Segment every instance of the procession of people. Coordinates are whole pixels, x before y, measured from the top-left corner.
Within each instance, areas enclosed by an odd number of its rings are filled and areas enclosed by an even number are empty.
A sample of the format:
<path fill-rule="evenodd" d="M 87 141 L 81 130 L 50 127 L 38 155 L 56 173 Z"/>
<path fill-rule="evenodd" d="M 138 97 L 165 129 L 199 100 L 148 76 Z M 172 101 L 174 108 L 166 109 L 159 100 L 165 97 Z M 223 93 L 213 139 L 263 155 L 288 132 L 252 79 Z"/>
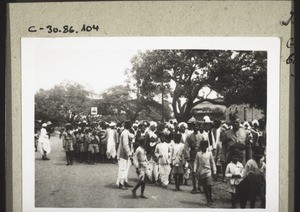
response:
<path fill-rule="evenodd" d="M 74 160 L 78 162 L 93 165 L 97 163 L 108 163 L 117 164 L 118 174 L 116 178 L 116 188 L 124 190 L 130 189 L 133 198 L 137 198 L 137 192 L 140 187 L 140 198 L 147 199 L 146 184 L 152 184 L 163 189 L 169 189 L 169 184 L 175 182 L 175 191 L 180 192 L 180 186 L 185 185 L 191 186 L 191 194 L 204 194 L 206 198 L 208 207 L 212 205 L 214 201 L 212 194 L 214 181 L 220 181 L 228 184 L 228 191 L 231 195 L 231 201 L 233 209 L 239 203 L 240 208 L 245 208 L 248 200 L 251 208 L 256 207 L 255 202 L 259 197 L 261 209 L 265 207 L 265 199 L 266 147 L 266 133 L 264 120 L 241 123 L 237 117 L 233 117 L 230 123 L 216 119 L 212 121 L 204 119 L 198 122 L 193 116 L 189 121 L 177 123 L 176 119 L 166 122 L 142 121 L 106 122 L 102 121 L 90 122 L 84 120 L 73 123 L 66 123 L 64 127 L 60 129 L 59 136 L 62 141 L 62 147 L 66 153 L 66 166 L 72 166 Z M 43 160 L 49 160 L 51 149 L 50 136 L 53 131 L 49 122 L 42 124 L 42 128 L 35 133 L 35 148 L 40 151 Z M 128 181 L 128 174 L 131 166 L 135 166 L 136 174 L 138 180 L 136 185 Z"/>

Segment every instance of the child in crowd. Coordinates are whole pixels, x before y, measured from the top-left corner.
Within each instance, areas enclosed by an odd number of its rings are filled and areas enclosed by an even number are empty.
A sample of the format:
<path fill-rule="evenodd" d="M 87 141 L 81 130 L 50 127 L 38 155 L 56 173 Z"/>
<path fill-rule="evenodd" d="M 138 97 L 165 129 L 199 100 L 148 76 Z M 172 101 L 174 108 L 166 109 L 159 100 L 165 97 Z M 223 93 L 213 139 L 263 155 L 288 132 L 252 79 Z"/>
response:
<path fill-rule="evenodd" d="M 231 194 L 232 208 L 235 208 L 235 204 L 237 199 L 236 194 L 236 186 L 240 184 L 243 171 L 243 166 L 238 160 L 239 153 L 237 149 L 233 151 L 233 153 L 231 162 L 227 165 L 226 170 L 226 177 L 230 179 L 229 182 L 229 191 Z"/>
<path fill-rule="evenodd" d="M 197 153 L 194 164 L 194 169 L 193 171 L 199 175 L 199 180 L 204 189 L 204 193 L 206 197 L 207 201 L 207 205 L 210 206 L 212 203 L 212 176 L 213 174 L 215 178 L 216 172 L 216 167 L 214 159 L 212 153 L 209 151 L 207 151 L 208 145 L 208 141 L 203 139 L 200 143 L 200 151 Z"/>
<path fill-rule="evenodd" d="M 146 174 L 149 178 L 150 174 L 150 172 L 148 168 L 148 166 L 149 162 L 148 162 L 146 153 L 145 148 L 145 140 L 140 140 L 139 143 L 139 147 L 136 149 L 133 162 L 136 167 L 138 176 L 138 180 L 139 180 L 136 186 L 133 188 L 132 193 L 133 197 L 136 198 L 136 191 L 141 185 L 141 192 L 140 197 L 145 199 L 147 198 L 144 194 L 146 183 Z"/>
<path fill-rule="evenodd" d="M 180 190 L 180 181 L 182 180 L 183 174 L 183 165 L 185 164 L 184 157 L 184 145 L 181 141 L 182 137 L 182 134 L 178 133 L 174 134 L 174 142 L 175 142 L 172 149 L 171 157 L 172 161 L 171 163 L 173 166 L 172 171 L 175 181 L 175 186 L 176 186 L 175 190 Z"/>

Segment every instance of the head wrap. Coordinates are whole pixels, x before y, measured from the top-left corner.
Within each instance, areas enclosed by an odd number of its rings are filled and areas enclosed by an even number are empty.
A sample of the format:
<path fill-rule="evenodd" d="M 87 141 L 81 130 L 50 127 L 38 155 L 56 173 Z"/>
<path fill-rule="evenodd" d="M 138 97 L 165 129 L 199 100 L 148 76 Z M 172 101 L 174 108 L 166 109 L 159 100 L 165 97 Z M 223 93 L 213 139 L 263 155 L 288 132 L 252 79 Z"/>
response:
<path fill-rule="evenodd" d="M 178 124 L 178 127 L 184 126 L 185 128 L 189 128 L 188 127 L 187 123 L 183 122 L 182 122 Z"/>

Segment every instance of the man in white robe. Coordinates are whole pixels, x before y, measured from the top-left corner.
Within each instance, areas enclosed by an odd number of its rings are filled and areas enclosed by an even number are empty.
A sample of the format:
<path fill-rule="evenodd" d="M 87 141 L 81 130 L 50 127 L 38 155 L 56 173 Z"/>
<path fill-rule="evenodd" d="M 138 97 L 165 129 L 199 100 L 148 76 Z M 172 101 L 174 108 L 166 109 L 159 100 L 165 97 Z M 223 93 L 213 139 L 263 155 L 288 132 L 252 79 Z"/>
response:
<path fill-rule="evenodd" d="M 47 132 L 46 127 L 47 129 L 47 125 L 45 122 L 43 125 L 42 123 L 42 128 L 40 134 L 39 140 L 38 142 L 39 150 L 42 156 L 42 160 L 50 160 L 47 156 L 47 154 L 50 154 L 51 150 L 50 142 L 48 133 Z"/>
<path fill-rule="evenodd" d="M 107 131 L 107 149 L 106 154 L 108 159 L 110 159 L 111 157 L 112 163 L 115 163 L 116 151 L 116 147 L 118 139 L 118 134 L 115 128 L 116 124 L 113 122 L 111 123 L 110 123 L 108 128 Z"/>

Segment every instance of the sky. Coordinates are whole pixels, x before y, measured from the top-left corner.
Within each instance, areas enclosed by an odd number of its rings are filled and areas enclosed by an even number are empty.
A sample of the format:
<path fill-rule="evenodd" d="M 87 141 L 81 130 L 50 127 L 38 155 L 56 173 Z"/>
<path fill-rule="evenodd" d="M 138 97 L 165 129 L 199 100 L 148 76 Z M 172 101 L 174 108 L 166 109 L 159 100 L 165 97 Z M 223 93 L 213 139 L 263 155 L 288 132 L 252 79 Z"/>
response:
<path fill-rule="evenodd" d="M 74 81 L 86 86 L 88 89 L 92 90 L 96 93 L 100 93 L 102 91 L 115 85 L 125 84 L 126 77 L 124 71 L 131 66 L 130 60 L 139 51 L 134 49 L 101 49 L 97 48 L 93 49 L 70 49 L 66 48 L 52 49 L 47 49 L 37 49 L 35 53 L 34 67 L 35 71 L 34 75 L 35 77 L 35 91 L 37 91 L 41 88 L 45 89 L 49 89 L 64 81 Z"/>
<path fill-rule="evenodd" d="M 147 49 L 209 49 L 240 50 L 265 50 L 271 46 L 272 40 L 268 42 L 267 38 L 227 38 L 197 37 L 135 37 L 94 37 L 58 38 L 22 38 L 22 64 L 33 74 L 34 88 L 35 92 L 41 88 L 45 89 L 49 89 L 62 82 L 67 81 L 74 81 L 87 86 L 91 90 L 98 93 L 115 85 L 123 84 L 126 79 L 124 72 L 126 69 L 131 67 L 130 60 L 139 50 L 143 51 Z"/>
<path fill-rule="evenodd" d="M 47 90 L 53 88 L 54 86 L 67 81 L 76 82 L 84 86 L 88 90 L 98 94 L 107 89 L 117 85 L 124 85 L 127 78 L 124 71 L 132 67 L 130 60 L 140 51 L 144 51 L 151 48 L 138 48 L 141 44 L 134 45 L 133 43 L 129 44 L 125 42 L 114 42 L 117 40 L 81 39 L 63 39 L 36 39 L 31 41 L 30 49 L 33 49 L 32 59 L 31 57 L 34 80 L 34 89 L 37 93 L 41 88 Z M 212 92 L 209 97 L 212 98 L 216 98 L 216 93 Z M 175 83 L 171 83 L 171 87 L 175 87 Z M 210 90 L 204 89 L 206 94 Z"/>

